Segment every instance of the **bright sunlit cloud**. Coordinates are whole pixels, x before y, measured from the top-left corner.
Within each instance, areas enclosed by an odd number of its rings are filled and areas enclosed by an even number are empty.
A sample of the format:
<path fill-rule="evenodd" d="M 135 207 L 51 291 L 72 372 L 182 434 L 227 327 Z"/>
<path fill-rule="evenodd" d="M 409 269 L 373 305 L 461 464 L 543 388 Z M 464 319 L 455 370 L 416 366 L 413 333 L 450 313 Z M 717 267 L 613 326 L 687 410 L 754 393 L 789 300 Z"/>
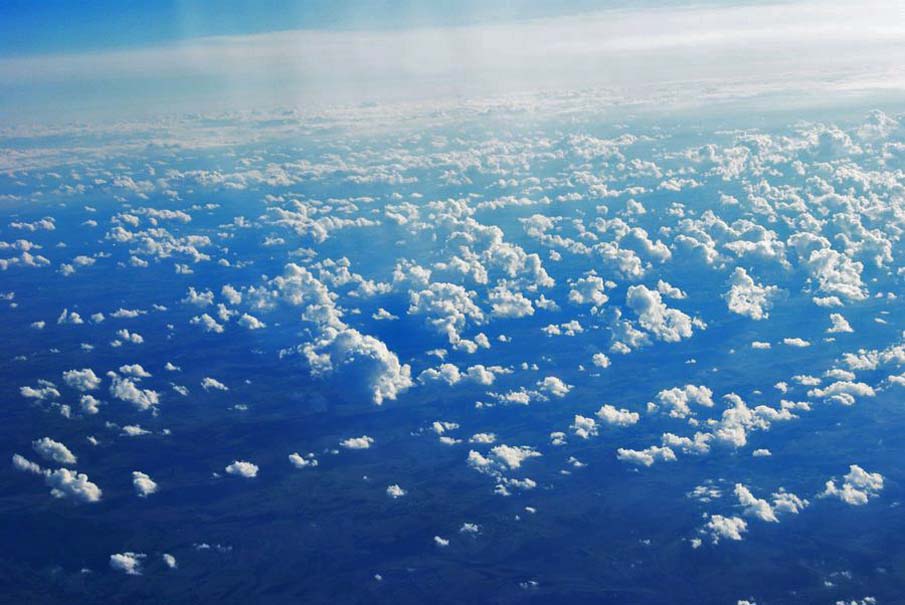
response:
<path fill-rule="evenodd" d="M 213 104 L 226 108 L 319 101 L 349 101 L 430 98 L 459 94 L 493 94 L 546 88 L 618 87 L 637 97 L 654 87 L 682 90 L 683 85 L 707 83 L 712 86 L 754 85 L 757 91 L 804 90 L 829 84 L 838 89 L 904 86 L 900 67 L 905 61 L 905 16 L 900 2 L 874 1 L 707 7 L 625 9 L 509 23 L 371 31 L 296 30 L 249 35 L 196 38 L 156 47 L 75 54 L 17 57 L 0 60 L 0 78 L 8 98 L 31 98 L 38 106 L 57 105 L 56 110 L 72 110 L 91 101 L 96 106 L 125 102 L 132 110 L 146 110 L 149 102 L 189 109 Z"/>

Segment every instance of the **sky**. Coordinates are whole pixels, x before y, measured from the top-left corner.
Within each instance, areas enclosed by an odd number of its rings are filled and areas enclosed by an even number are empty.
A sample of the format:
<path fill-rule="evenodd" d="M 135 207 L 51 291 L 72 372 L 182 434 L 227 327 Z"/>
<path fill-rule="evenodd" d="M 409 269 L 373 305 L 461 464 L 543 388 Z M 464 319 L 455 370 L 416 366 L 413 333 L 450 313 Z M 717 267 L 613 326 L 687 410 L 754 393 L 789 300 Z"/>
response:
<path fill-rule="evenodd" d="M 636 100 L 650 99 L 653 89 L 668 90 L 689 101 L 702 86 L 746 95 L 833 89 L 849 93 L 901 86 L 905 28 L 901 3 L 884 1 L 842 2 L 727 4 L 540 2 L 484 3 L 387 3 L 378 10 L 370 3 L 232 3 L 221 10 L 193 3 L 97 4 L 75 9 L 68 3 L 51 3 L 37 12 L 26 3 L 5 4 L 0 51 L 0 110 L 10 121 L 101 115 L 120 117 L 215 108 L 225 110 L 489 95 L 550 89 L 617 88 Z"/>
<path fill-rule="evenodd" d="M 554 2 L 2 3 L 0 22 L 0 603 L 507 603 L 652 605 L 897 605 L 905 592 L 905 405 L 905 23 L 900 2 L 596 2 Z"/>

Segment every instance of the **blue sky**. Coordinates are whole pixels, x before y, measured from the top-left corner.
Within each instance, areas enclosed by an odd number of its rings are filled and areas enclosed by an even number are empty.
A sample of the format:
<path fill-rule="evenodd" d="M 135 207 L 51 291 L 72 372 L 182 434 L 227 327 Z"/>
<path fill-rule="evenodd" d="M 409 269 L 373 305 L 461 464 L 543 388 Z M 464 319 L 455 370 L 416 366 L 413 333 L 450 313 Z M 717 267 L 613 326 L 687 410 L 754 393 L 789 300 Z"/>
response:
<path fill-rule="evenodd" d="M 0 54 L 21 56 L 35 53 L 68 52 L 151 45 L 204 36 L 249 34 L 292 29 L 400 29 L 414 27 L 459 25 L 544 17 L 625 6 L 678 4 L 674 2 L 643 2 L 576 0 L 545 2 L 537 0 L 513 0 L 491 3 L 474 0 L 401 1 L 397 0 L 263 0 L 256 2 L 244 0 L 224 0 L 219 2 L 179 1 L 97 1 L 77 2 L 54 0 L 39 3 L 14 0 L 0 6 Z"/>

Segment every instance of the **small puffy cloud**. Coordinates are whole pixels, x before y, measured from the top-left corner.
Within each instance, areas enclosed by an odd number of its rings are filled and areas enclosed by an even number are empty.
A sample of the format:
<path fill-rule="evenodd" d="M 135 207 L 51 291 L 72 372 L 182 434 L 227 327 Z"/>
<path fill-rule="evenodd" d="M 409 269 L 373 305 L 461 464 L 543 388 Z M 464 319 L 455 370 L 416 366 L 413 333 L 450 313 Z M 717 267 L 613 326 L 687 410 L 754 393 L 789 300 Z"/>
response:
<path fill-rule="evenodd" d="M 227 284 L 221 288 L 221 294 L 229 303 L 233 305 L 239 305 L 242 301 L 242 293 L 231 285 Z"/>
<path fill-rule="evenodd" d="M 238 324 L 250 330 L 262 329 L 266 327 L 266 324 L 255 317 L 244 312 L 240 318 L 239 317 Z"/>
<path fill-rule="evenodd" d="M 418 377 L 419 382 L 423 384 L 431 382 L 444 382 L 451 386 L 463 381 L 474 382 L 481 385 L 491 385 L 495 380 L 495 373 L 503 372 L 504 370 L 498 366 L 488 367 L 480 364 L 471 366 L 463 373 L 455 364 L 445 363 L 436 368 L 429 368 L 423 371 Z"/>
<path fill-rule="evenodd" d="M 605 368 L 609 367 L 611 364 L 609 357 L 603 353 L 597 352 L 592 357 L 592 362 L 596 367 Z"/>
<path fill-rule="evenodd" d="M 173 569 L 177 568 L 177 562 L 174 556 L 168 553 L 163 553 L 162 556 L 164 563 L 169 569 Z"/>
<path fill-rule="evenodd" d="M 214 301 L 214 294 L 209 290 L 199 292 L 193 287 L 189 287 L 186 297 L 183 298 L 181 302 L 203 308 L 212 305 Z"/>
<path fill-rule="evenodd" d="M 638 322 L 642 328 L 659 340 L 672 343 L 691 337 L 693 333 L 693 326 L 706 327 L 703 323 L 695 320 L 679 310 L 670 308 L 662 302 L 661 294 L 644 286 L 629 286 L 626 296 L 626 306 L 634 311 L 638 316 Z"/>
<path fill-rule="evenodd" d="M 138 379 L 122 377 L 113 372 L 108 372 L 108 376 L 111 378 L 112 382 L 109 390 L 111 395 L 119 400 L 131 403 L 138 409 L 144 411 L 156 406 L 159 402 L 159 393 L 153 390 L 147 389 L 141 389 L 136 382 Z"/>
<path fill-rule="evenodd" d="M 201 385 L 205 391 L 216 390 L 224 391 L 228 391 L 229 389 L 226 385 L 219 381 L 211 377 L 204 377 L 202 381 L 201 380 Z"/>
<path fill-rule="evenodd" d="M 573 281 L 568 296 L 569 302 L 578 305 L 591 305 L 595 307 L 599 307 L 605 304 L 610 298 L 605 294 L 606 286 L 606 282 L 593 271 L 591 271 L 584 277 Z"/>
<path fill-rule="evenodd" d="M 820 398 L 845 405 L 853 405 L 858 397 L 873 397 L 877 394 L 874 389 L 866 383 L 841 380 L 832 383 L 824 388 L 815 388 L 808 391 L 808 397 Z"/>
<path fill-rule="evenodd" d="M 597 417 L 607 424 L 622 427 L 629 426 L 635 424 L 639 421 L 640 416 L 637 412 L 632 412 L 626 409 L 618 409 L 609 404 L 605 404 L 596 413 Z"/>
<path fill-rule="evenodd" d="M 657 291 L 661 293 L 664 296 L 678 300 L 686 299 L 687 295 L 684 291 L 662 280 L 658 280 L 657 287 Z"/>
<path fill-rule="evenodd" d="M 854 332 L 849 323 L 844 316 L 839 313 L 833 313 L 829 316 L 832 324 L 831 327 L 826 330 L 827 333 L 850 333 Z"/>
<path fill-rule="evenodd" d="M 498 286 L 491 291 L 489 297 L 492 307 L 491 313 L 494 317 L 507 318 L 520 318 L 533 315 L 535 311 L 530 299 L 520 292 L 514 292 L 503 286 Z"/>
<path fill-rule="evenodd" d="M 642 450 L 637 450 L 625 448 L 617 448 L 617 459 L 634 465 L 641 466 L 650 467 L 657 461 L 675 461 L 676 457 L 675 453 L 670 447 L 660 446 L 651 446 Z"/>
<path fill-rule="evenodd" d="M 795 337 L 788 337 L 783 339 L 783 343 L 788 346 L 799 348 L 805 348 L 810 346 L 810 342 L 801 338 Z"/>
<path fill-rule="evenodd" d="M 93 370 L 89 368 L 78 370 L 70 370 L 63 372 L 63 381 L 70 387 L 80 391 L 85 392 L 97 389 L 101 383 L 101 379 L 95 374 Z"/>
<path fill-rule="evenodd" d="M 69 312 L 68 309 L 64 309 L 58 317 L 57 320 L 57 324 L 64 325 L 64 324 L 77 325 L 84 324 L 84 321 L 81 317 L 79 313 L 75 312 Z"/>
<path fill-rule="evenodd" d="M 386 321 L 397 320 L 400 318 L 385 309 L 381 307 L 377 311 L 372 314 L 372 319 L 379 321 Z"/>
<path fill-rule="evenodd" d="M 59 463 L 65 465 L 72 465 L 77 463 L 77 458 L 64 444 L 53 440 L 47 437 L 45 437 L 32 442 L 32 446 L 35 452 L 47 460 Z"/>
<path fill-rule="evenodd" d="M 560 398 L 565 396 L 571 391 L 572 387 L 557 377 L 553 376 L 548 376 L 537 383 L 538 389 L 542 392 Z"/>
<path fill-rule="evenodd" d="M 249 479 L 257 476 L 260 467 L 250 462 L 237 460 L 225 467 L 225 472 L 229 474 Z"/>
<path fill-rule="evenodd" d="M 120 366 L 119 371 L 122 374 L 136 378 L 144 378 L 151 377 L 151 374 L 147 371 L 139 364 L 132 364 Z"/>
<path fill-rule="evenodd" d="M 794 494 L 784 491 L 779 491 L 771 495 L 773 499 L 772 504 L 765 499 L 757 498 L 744 484 L 736 483 L 734 493 L 743 509 L 745 515 L 757 518 L 763 521 L 775 523 L 779 521 L 778 516 L 782 514 L 797 514 L 809 504 L 807 500 L 802 499 Z"/>
<path fill-rule="evenodd" d="M 737 267 L 730 278 L 730 289 L 724 296 L 730 311 L 758 321 L 770 317 L 768 312 L 772 305 L 772 300 L 779 292 L 779 288 L 775 286 L 764 286 L 756 283 L 743 268 Z"/>
<path fill-rule="evenodd" d="M 371 336 L 365 335 L 352 328 L 337 329 L 332 327 L 326 327 L 320 339 L 303 347 L 302 351 L 308 361 L 313 375 L 324 375 L 342 370 L 350 380 L 355 381 L 358 377 L 370 393 L 373 403 L 380 404 L 386 399 L 394 400 L 400 394 L 412 386 L 411 369 L 408 364 L 400 364 L 398 357 L 381 341 Z"/>
<path fill-rule="evenodd" d="M 712 392 L 708 387 L 689 384 L 682 387 L 677 387 L 660 391 L 657 395 L 657 405 L 668 409 L 670 417 L 679 418 L 685 418 L 693 414 L 690 404 L 693 403 L 705 407 L 713 407 Z"/>
<path fill-rule="evenodd" d="M 68 498 L 85 502 L 95 502 L 100 500 L 102 492 L 98 486 L 90 481 L 87 475 L 63 468 L 52 471 L 44 471 L 46 482 L 51 488 L 51 495 L 57 498 Z"/>
<path fill-rule="evenodd" d="M 439 536 L 434 536 L 433 540 L 434 540 L 435 545 L 442 548 L 444 547 L 448 547 L 450 543 L 449 539 L 446 539 Z"/>
<path fill-rule="evenodd" d="M 120 329 L 115 332 L 117 339 L 111 343 L 114 346 L 121 346 L 122 342 L 137 344 L 141 344 L 145 341 L 139 333 L 131 332 L 127 329 Z"/>
<path fill-rule="evenodd" d="M 743 535 L 747 530 L 747 522 L 743 519 L 739 517 L 727 517 L 720 515 L 712 515 L 702 531 L 702 533 L 709 534 L 713 544 L 718 544 L 721 539 L 726 539 L 738 541 L 743 539 Z"/>
<path fill-rule="evenodd" d="M 340 445 L 345 448 L 354 450 L 367 449 L 373 445 L 375 441 L 372 437 L 366 435 L 364 436 L 348 438 L 340 441 Z"/>
<path fill-rule="evenodd" d="M 577 437 L 587 439 L 598 434 L 598 427 L 594 419 L 580 415 L 574 415 L 573 424 L 569 427 Z"/>
<path fill-rule="evenodd" d="M 469 438 L 469 443 L 484 444 L 493 444 L 496 440 L 496 435 L 493 433 L 476 433 Z"/>
<path fill-rule="evenodd" d="M 397 484 L 392 484 L 387 487 L 386 490 L 387 495 L 392 498 L 395 499 L 405 496 L 408 492 L 402 488 Z"/>
<path fill-rule="evenodd" d="M 129 437 L 137 437 L 150 434 L 150 431 L 143 428 L 139 425 L 126 425 L 122 427 L 122 435 Z"/>
<path fill-rule="evenodd" d="M 144 498 L 151 494 L 155 493 L 158 489 L 157 483 L 153 481 L 149 475 L 139 471 L 133 471 L 132 475 L 133 481 L 133 486 L 137 495 Z"/>
<path fill-rule="evenodd" d="M 215 319 L 205 312 L 203 315 L 191 317 L 190 324 L 200 326 L 206 332 L 211 333 L 223 333 L 224 329 L 223 325 L 219 324 Z"/>
<path fill-rule="evenodd" d="M 289 455 L 288 457 L 291 464 L 296 468 L 313 468 L 318 466 L 318 461 L 313 453 L 310 453 L 304 456 L 296 452 Z"/>
<path fill-rule="evenodd" d="M 854 463 L 849 468 L 849 473 L 844 476 L 840 486 L 835 478 L 826 482 L 824 491 L 818 495 L 823 498 L 835 497 L 852 506 L 858 506 L 866 504 L 870 498 L 877 496 L 884 486 L 884 479 L 881 474 L 869 472 Z"/>
<path fill-rule="evenodd" d="M 129 575 L 141 575 L 142 568 L 141 567 L 142 562 L 147 556 L 143 553 L 125 552 L 110 555 L 109 562 L 111 568 Z"/>
<path fill-rule="evenodd" d="M 53 400 L 61 397 L 60 393 L 56 388 L 54 384 L 50 382 L 42 380 L 40 381 L 37 387 L 24 386 L 20 388 L 20 394 L 24 397 L 41 401 L 46 400 Z"/>
<path fill-rule="evenodd" d="M 491 449 L 491 453 L 493 457 L 506 465 L 511 469 L 518 469 L 525 460 L 535 457 L 540 457 L 541 453 L 528 446 L 511 446 L 502 444 Z"/>

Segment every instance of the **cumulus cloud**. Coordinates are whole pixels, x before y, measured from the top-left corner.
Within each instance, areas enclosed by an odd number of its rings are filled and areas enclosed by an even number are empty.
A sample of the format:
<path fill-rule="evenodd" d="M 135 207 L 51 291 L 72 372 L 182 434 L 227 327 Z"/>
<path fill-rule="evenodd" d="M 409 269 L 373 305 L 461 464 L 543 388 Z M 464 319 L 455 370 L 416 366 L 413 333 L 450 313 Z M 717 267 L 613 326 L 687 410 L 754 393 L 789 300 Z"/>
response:
<path fill-rule="evenodd" d="M 132 475 L 133 481 L 133 486 L 137 495 L 143 498 L 158 491 L 158 486 L 156 482 L 152 480 L 150 476 L 140 471 L 133 471 Z"/>
<path fill-rule="evenodd" d="M 51 489 L 51 495 L 59 499 L 68 498 L 83 502 L 96 502 L 101 499 L 102 491 L 97 485 L 90 481 L 87 475 L 65 468 L 60 468 L 55 470 L 45 469 L 16 453 L 12 459 L 14 468 L 19 471 L 37 475 L 44 477 L 46 483 Z"/>
<path fill-rule="evenodd" d="M 638 450 L 626 448 L 617 448 L 617 459 L 635 465 L 649 467 L 653 465 L 656 461 L 674 461 L 677 459 L 675 453 L 670 447 L 660 446 L 651 446 L 642 450 Z"/>
<path fill-rule="evenodd" d="M 772 301 L 779 292 L 779 288 L 775 286 L 764 286 L 756 283 L 743 268 L 737 267 L 730 278 L 730 289 L 724 296 L 728 304 L 729 311 L 749 317 L 755 320 L 761 320 L 770 317 L 768 312 L 772 305 Z"/>
<path fill-rule="evenodd" d="M 266 328 L 266 324 L 257 318 L 247 313 L 243 313 L 238 321 L 239 325 L 246 328 L 250 330 L 256 330 Z"/>
<path fill-rule="evenodd" d="M 142 569 L 142 562 L 147 556 L 143 553 L 125 552 L 110 555 L 109 562 L 110 566 L 113 570 L 122 572 L 128 575 L 141 575 Z"/>
<path fill-rule="evenodd" d="M 318 466 L 318 461 L 313 453 L 309 453 L 304 456 L 296 452 L 289 455 L 288 457 L 291 464 L 296 468 L 313 468 Z"/>
<path fill-rule="evenodd" d="M 47 460 L 65 465 L 73 465 L 77 463 L 77 458 L 64 444 L 53 440 L 47 437 L 45 437 L 32 442 L 33 450 Z"/>
<path fill-rule="evenodd" d="M 743 534 L 747 532 L 747 522 L 743 519 L 739 517 L 726 517 L 722 515 L 712 515 L 702 531 L 709 535 L 713 544 L 717 544 L 723 539 L 738 541 L 743 540 Z"/>
<path fill-rule="evenodd" d="M 666 342 L 678 342 L 692 336 L 694 326 L 705 328 L 705 323 L 693 319 L 679 310 L 670 308 L 662 302 L 661 294 L 644 286 L 629 286 L 626 296 L 626 306 L 634 311 L 637 315 L 640 326 L 658 340 Z"/>
<path fill-rule="evenodd" d="M 340 441 L 340 445 L 345 448 L 355 450 L 368 449 L 375 443 L 375 439 L 369 436 L 366 435 L 358 437 L 351 437 Z"/>
<path fill-rule="evenodd" d="M 101 379 L 89 368 L 78 370 L 70 370 L 63 372 L 63 381 L 69 386 L 80 391 L 85 392 L 97 389 L 101 384 Z"/>
<path fill-rule="evenodd" d="M 541 456 L 541 454 L 532 448 L 527 446 L 511 446 L 502 444 L 491 449 L 492 456 L 504 463 L 511 469 L 518 469 L 524 461 L 528 459 Z"/>
<path fill-rule="evenodd" d="M 248 479 L 257 477 L 260 468 L 255 464 L 245 461 L 237 460 L 225 467 L 225 471 L 226 473 Z"/>
<path fill-rule="evenodd" d="M 656 397 L 657 403 L 655 407 L 662 407 L 668 410 L 669 415 L 676 418 L 685 418 L 692 415 L 693 411 L 690 405 L 692 403 L 705 407 L 713 407 L 714 403 L 712 399 L 713 391 L 706 386 L 689 384 L 682 387 L 677 387 L 660 391 Z"/>
<path fill-rule="evenodd" d="M 640 418 L 639 414 L 626 409 L 618 409 L 610 404 L 605 404 L 597 411 L 596 416 L 605 423 L 610 425 L 624 427 L 636 424 Z"/>
<path fill-rule="evenodd" d="M 204 377 L 201 382 L 202 388 L 206 391 L 215 390 L 224 391 L 228 391 L 229 389 L 226 385 L 219 381 L 211 377 Z"/>
<path fill-rule="evenodd" d="M 884 479 L 881 474 L 867 471 L 856 464 L 851 464 L 848 472 L 843 478 L 840 485 L 836 479 L 831 479 L 826 482 L 824 491 L 818 495 L 823 498 L 833 497 L 853 506 L 860 506 L 868 503 L 870 499 L 877 496 L 884 489 Z"/>
<path fill-rule="evenodd" d="M 150 389 L 143 389 L 138 386 L 136 378 L 121 377 L 116 373 L 111 371 L 107 374 L 111 379 L 111 384 L 109 389 L 110 395 L 122 401 L 133 404 L 136 408 L 142 411 L 148 410 L 159 404 L 159 393 Z"/>
<path fill-rule="evenodd" d="M 407 491 L 402 488 L 397 484 L 391 484 L 386 489 L 386 493 L 390 498 L 395 499 L 401 498 L 407 494 Z"/>
<path fill-rule="evenodd" d="M 368 388 L 372 401 L 380 405 L 386 399 L 393 400 L 412 385 L 411 370 L 409 364 L 401 364 L 397 356 L 389 350 L 385 343 L 371 336 L 364 335 L 352 328 L 341 329 L 327 328 L 320 339 L 311 344 L 304 346 L 303 352 L 309 363 L 313 374 L 323 375 L 342 370 L 346 376 L 360 379 Z"/>

